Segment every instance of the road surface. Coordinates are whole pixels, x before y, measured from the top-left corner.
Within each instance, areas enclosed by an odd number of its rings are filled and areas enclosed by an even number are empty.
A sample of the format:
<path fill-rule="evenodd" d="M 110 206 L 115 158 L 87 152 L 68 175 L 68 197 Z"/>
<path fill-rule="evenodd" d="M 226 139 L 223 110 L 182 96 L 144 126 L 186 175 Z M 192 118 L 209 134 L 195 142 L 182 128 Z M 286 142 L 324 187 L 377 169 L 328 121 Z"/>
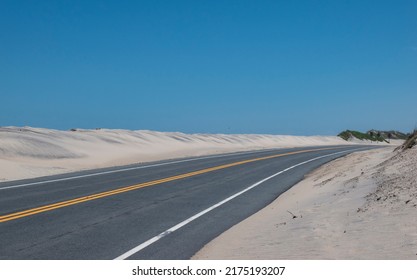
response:
<path fill-rule="evenodd" d="M 207 243 L 227 229 L 263 208 L 296 183 L 307 173 L 329 161 L 357 150 L 375 148 L 371 146 L 355 146 L 310 147 L 246 152 L 134 165 L 81 172 L 27 180 L 0 183 L 0 259 L 188 259 Z"/>

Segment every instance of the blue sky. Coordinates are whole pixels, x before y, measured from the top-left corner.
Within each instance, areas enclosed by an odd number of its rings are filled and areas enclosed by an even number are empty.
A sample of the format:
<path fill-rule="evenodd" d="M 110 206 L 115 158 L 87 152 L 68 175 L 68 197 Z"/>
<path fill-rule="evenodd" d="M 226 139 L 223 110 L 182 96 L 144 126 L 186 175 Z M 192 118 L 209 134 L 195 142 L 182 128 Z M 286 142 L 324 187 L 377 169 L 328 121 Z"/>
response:
<path fill-rule="evenodd" d="M 99 1 L 2 1 L 0 3 L 0 126 L 31 126 L 61 129 L 98 127 L 170 131 L 220 133 L 261 133 L 307 135 L 320 134 L 335 134 L 344 129 L 395 129 L 408 131 L 417 126 L 417 1 Z"/>

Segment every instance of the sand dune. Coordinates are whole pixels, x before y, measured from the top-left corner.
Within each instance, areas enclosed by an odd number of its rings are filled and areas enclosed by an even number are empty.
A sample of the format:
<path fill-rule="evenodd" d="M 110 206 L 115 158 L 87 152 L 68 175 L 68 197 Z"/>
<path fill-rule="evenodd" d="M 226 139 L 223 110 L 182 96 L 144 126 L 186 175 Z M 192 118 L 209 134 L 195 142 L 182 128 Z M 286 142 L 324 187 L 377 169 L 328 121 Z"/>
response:
<path fill-rule="evenodd" d="M 307 136 L 261 135 L 237 134 L 233 135 L 217 134 L 187 134 L 176 132 L 137 131 L 108 129 L 90 130 L 78 129 L 74 131 L 62 131 L 49 129 L 25 127 L 0 127 L 0 181 L 28 178 L 88 169 L 183 157 L 249 150 L 274 148 L 321 145 L 341 145 L 349 143 L 335 136 Z M 357 141 L 350 144 L 362 143 Z"/>

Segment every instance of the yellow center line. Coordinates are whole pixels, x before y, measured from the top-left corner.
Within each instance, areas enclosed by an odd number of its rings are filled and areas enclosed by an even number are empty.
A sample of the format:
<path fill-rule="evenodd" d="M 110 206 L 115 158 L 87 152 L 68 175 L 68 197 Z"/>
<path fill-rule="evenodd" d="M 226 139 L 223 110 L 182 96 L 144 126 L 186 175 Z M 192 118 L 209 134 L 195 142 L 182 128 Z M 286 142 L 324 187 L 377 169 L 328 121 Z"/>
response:
<path fill-rule="evenodd" d="M 139 189 L 164 183 L 186 178 L 231 167 L 253 162 L 265 160 L 284 156 L 315 151 L 329 150 L 335 148 L 322 148 L 320 149 L 314 149 L 298 151 L 275 155 L 268 156 L 231 163 L 195 171 L 166 178 L 142 183 L 130 186 L 118 188 L 113 190 L 98 193 L 56 203 L 46 205 L 26 210 L 0 216 L 0 223 L 18 219 L 29 216 L 77 204 L 110 196 L 127 192 Z"/>

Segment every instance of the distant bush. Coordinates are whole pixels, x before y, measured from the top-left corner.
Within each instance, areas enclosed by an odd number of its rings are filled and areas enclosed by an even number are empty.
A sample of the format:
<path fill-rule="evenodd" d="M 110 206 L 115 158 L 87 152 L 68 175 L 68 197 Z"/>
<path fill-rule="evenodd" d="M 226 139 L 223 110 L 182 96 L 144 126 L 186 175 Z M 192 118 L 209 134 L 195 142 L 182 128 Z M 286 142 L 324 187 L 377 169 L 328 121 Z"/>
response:
<path fill-rule="evenodd" d="M 366 140 L 382 142 L 388 142 L 380 135 L 382 134 L 378 133 L 376 135 L 371 131 L 369 134 L 351 130 L 346 130 L 338 134 L 338 136 L 347 141 L 348 140 L 353 137 L 354 137 L 360 140 Z"/>
<path fill-rule="evenodd" d="M 369 133 L 378 134 L 385 139 L 399 139 L 406 140 L 409 135 L 410 134 L 408 134 L 398 131 L 393 130 L 387 131 L 370 130 L 370 131 L 366 132 Z"/>

